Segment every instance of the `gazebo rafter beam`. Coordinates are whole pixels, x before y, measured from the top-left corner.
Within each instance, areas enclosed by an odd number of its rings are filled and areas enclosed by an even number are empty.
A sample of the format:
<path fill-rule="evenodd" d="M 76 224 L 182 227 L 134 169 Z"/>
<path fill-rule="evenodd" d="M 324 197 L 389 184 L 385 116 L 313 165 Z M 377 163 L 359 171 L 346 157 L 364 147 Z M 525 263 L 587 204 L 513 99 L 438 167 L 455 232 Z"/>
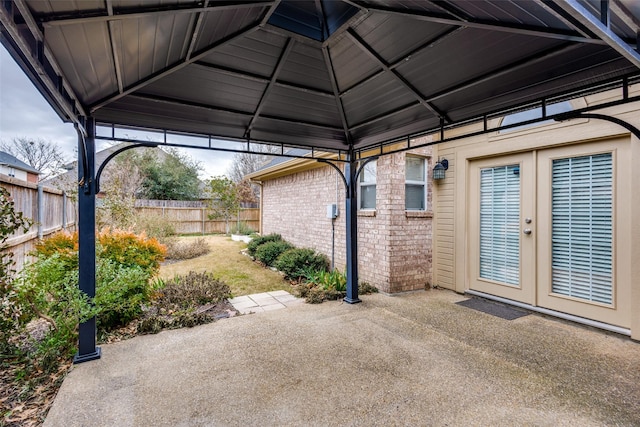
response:
<path fill-rule="evenodd" d="M 107 10 L 102 9 L 84 12 L 79 16 L 66 12 L 39 15 L 37 19 L 45 27 L 51 27 L 103 22 L 132 19 L 139 19 L 144 17 L 196 13 L 270 6 L 277 2 L 271 1 L 253 1 L 245 3 L 223 3 L 212 5 L 193 7 L 191 3 L 184 6 L 174 5 L 161 7 L 155 6 L 141 6 L 121 8 L 113 11 L 113 14 L 109 14 Z"/>
<path fill-rule="evenodd" d="M 446 113 L 440 110 L 426 99 L 422 93 L 416 88 L 396 70 L 391 68 L 384 59 L 380 57 L 378 53 L 361 38 L 353 29 L 349 29 L 346 33 L 349 37 L 358 47 L 372 58 L 384 71 L 389 73 L 411 93 L 421 104 L 435 115 L 444 118 L 445 121 L 450 122 L 450 118 L 446 114 Z"/>
<path fill-rule="evenodd" d="M 553 0 L 558 7 L 570 14 L 583 25 L 595 34 L 608 45 L 636 67 L 640 69 L 640 54 L 627 43 L 614 33 L 610 27 L 604 23 L 581 5 L 577 0 Z M 602 13 L 608 15 L 608 10 L 606 6 Z"/>
<path fill-rule="evenodd" d="M 255 111 L 245 131 L 245 137 L 250 139 L 250 134 L 255 122 L 260 116 L 262 110 L 272 90 L 288 56 L 291 52 L 295 43 L 293 39 L 287 39 L 280 55 L 277 61 L 276 65 L 267 85 L 259 101 Z"/>
<path fill-rule="evenodd" d="M 199 66 L 214 70 L 222 74 L 252 81 L 263 83 L 269 83 L 270 79 L 268 76 L 242 71 L 218 65 L 211 64 L 203 61 L 197 61 L 193 64 Z M 311 93 L 320 96 L 333 98 L 333 93 L 325 91 L 319 89 L 290 82 L 278 79 L 275 83 L 275 86 L 307 93 Z"/>
<path fill-rule="evenodd" d="M 419 20 L 447 25 L 451 25 L 484 30 L 495 31 L 539 37 L 602 45 L 606 44 L 603 40 L 596 38 L 586 37 L 578 32 L 570 30 L 559 29 L 521 24 L 475 19 L 462 20 L 455 17 L 449 13 L 440 13 L 402 9 L 396 9 L 391 7 L 377 6 L 369 5 L 360 1 L 352 1 L 356 4 L 359 4 L 371 11 L 385 14 L 405 17 L 409 17 Z"/>
<path fill-rule="evenodd" d="M 248 118 L 253 117 L 254 113 L 250 112 L 226 108 L 222 108 L 200 103 L 186 101 L 173 98 L 146 94 L 137 93 L 130 95 L 130 97 L 150 101 L 200 109 L 221 113 L 234 115 Z M 261 115 L 261 117 L 267 120 L 271 120 L 286 123 L 295 123 L 305 126 L 337 132 L 342 132 L 341 128 L 320 123 L 308 121 L 304 121 L 269 115 Z"/>
<path fill-rule="evenodd" d="M 352 138 L 343 103 L 339 95 L 339 90 L 337 80 L 330 55 L 328 46 L 323 46 L 322 49 L 323 56 L 328 75 L 329 75 L 332 88 L 333 91 L 337 109 L 343 126 L 343 130 L 345 137 L 345 143 L 351 147 L 352 142 Z"/>
<path fill-rule="evenodd" d="M 143 88 L 152 83 L 171 74 L 210 54 L 217 49 L 251 33 L 256 31 L 261 27 L 257 24 L 253 23 L 197 52 L 188 59 L 184 59 L 152 74 L 132 85 L 126 88 L 121 92 L 107 96 L 90 106 L 90 110 L 92 113 L 109 104 L 123 97 Z"/>

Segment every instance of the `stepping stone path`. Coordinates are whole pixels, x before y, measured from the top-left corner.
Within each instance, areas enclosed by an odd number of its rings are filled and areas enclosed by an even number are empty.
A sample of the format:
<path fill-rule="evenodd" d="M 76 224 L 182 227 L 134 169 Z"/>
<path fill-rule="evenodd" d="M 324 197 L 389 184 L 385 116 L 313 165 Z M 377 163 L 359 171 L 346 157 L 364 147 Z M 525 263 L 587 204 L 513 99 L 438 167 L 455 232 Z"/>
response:
<path fill-rule="evenodd" d="M 242 314 L 256 313 L 274 310 L 281 309 L 294 305 L 304 303 L 304 299 L 298 298 L 283 290 L 268 292 L 249 295 L 236 297 L 229 300 L 235 309 Z"/>

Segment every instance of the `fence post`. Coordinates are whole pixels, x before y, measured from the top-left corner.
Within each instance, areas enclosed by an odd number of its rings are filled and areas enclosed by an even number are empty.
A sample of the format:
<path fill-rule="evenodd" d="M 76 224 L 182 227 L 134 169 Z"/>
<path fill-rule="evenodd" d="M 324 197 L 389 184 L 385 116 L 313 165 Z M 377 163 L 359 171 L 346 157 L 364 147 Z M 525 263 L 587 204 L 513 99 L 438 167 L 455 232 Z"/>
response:
<path fill-rule="evenodd" d="M 43 188 L 42 184 L 38 184 L 37 189 L 37 218 L 38 224 L 37 231 L 38 239 L 43 239 L 43 233 L 44 211 L 43 207 L 44 201 L 43 202 L 44 195 Z"/>
<path fill-rule="evenodd" d="M 62 210 L 62 228 L 65 232 L 66 231 L 67 221 L 67 198 L 66 191 L 63 191 L 62 196 L 62 201 L 63 205 Z"/>
<path fill-rule="evenodd" d="M 201 214 L 202 220 L 202 234 L 204 237 L 205 233 L 205 209 L 203 206 L 201 212 L 203 213 Z"/>

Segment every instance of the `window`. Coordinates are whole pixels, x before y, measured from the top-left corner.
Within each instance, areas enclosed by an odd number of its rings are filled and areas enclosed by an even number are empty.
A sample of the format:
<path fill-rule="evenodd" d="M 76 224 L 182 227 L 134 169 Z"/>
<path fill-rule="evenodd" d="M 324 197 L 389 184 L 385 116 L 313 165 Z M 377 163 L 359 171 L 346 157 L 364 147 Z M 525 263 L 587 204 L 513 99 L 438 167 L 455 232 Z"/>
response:
<path fill-rule="evenodd" d="M 406 164 L 405 199 L 405 210 L 426 210 L 426 162 L 424 158 L 410 156 L 406 156 Z"/>
<path fill-rule="evenodd" d="M 377 161 L 374 160 L 367 163 L 359 174 L 359 191 L 360 209 L 368 209 L 372 210 L 376 208 L 376 185 Z"/>
<path fill-rule="evenodd" d="M 532 109 L 506 115 L 501 122 L 501 126 L 505 126 L 531 120 L 542 117 L 542 107 L 538 107 Z M 572 111 L 572 104 L 568 101 L 564 101 L 553 104 L 549 104 L 546 109 L 546 116 Z M 553 123 L 553 120 L 547 120 L 536 123 L 523 125 L 501 130 L 500 133 L 505 133 L 545 124 Z"/>
<path fill-rule="evenodd" d="M 612 208 L 613 182 L 611 153 L 553 160 L 552 179 L 552 289 L 554 293 L 606 304 L 613 304 L 612 288 L 613 275 L 612 266 Z"/>

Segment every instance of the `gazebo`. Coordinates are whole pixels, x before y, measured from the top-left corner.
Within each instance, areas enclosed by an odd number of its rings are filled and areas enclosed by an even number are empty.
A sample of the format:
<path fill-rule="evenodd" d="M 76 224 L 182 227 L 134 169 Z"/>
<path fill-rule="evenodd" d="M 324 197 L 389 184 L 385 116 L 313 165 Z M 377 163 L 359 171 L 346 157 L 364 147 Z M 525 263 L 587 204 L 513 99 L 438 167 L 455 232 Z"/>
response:
<path fill-rule="evenodd" d="M 276 145 L 284 157 L 290 147 L 310 150 L 309 158 L 332 164 L 344 181 L 346 198 L 348 303 L 358 303 L 356 185 L 358 174 L 367 161 L 396 151 L 417 148 L 415 138 L 427 134 L 436 135 L 431 145 L 470 135 L 457 131 L 452 138 L 449 131 L 470 123 L 483 123 L 481 132 L 495 131 L 491 118 L 527 109 L 540 108 L 540 116 L 511 126 L 551 119 L 562 120 L 584 117 L 614 121 L 640 138 L 640 131 L 626 122 L 597 112 L 605 107 L 637 101 L 627 89 L 640 78 L 640 4 L 634 0 L 421 0 L 275 0 L 269 1 L 155 0 L 132 2 L 124 0 L 13 0 L 0 3 L 0 40 L 63 121 L 74 123 L 78 133 L 79 179 L 80 288 L 93 298 L 95 290 L 95 198 L 103 165 L 95 165 L 95 140 L 102 139 L 134 142 L 138 145 L 173 146 L 247 153 L 258 152 L 261 145 Z M 547 114 L 548 105 L 619 87 L 617 99 L 559 115 Z M 82 324 L 76 363 L 99 358 L 94 319 Z M 138 131 L 145 132 L 142 140 L 134 137 Z"/>

